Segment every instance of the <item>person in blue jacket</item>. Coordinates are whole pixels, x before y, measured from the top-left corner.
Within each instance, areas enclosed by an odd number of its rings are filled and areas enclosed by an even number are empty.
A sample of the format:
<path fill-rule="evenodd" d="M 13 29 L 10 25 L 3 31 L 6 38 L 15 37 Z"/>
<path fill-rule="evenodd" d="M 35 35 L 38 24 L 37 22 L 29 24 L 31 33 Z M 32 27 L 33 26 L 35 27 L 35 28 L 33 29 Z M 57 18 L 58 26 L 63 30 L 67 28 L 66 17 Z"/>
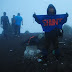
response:
<path fill-rule="evenodd" d="M 58 28 L 54 28 L 53 30 L 49 32 L 50 31 L 45 31 L 45 39 L 46 45 L 45 46 L 46 50 L 44 54 L 43 59 L 47 61 L 48 52 L 51 44 L 53 44 L 53 48 L 55 51 L 55 55 L 56 59 L 59 59 L 60 53 L 60 51 L 58 45 L 58 37 L 64 34 L 62 34 L 63 32 L 63 30 Z M 47 9 L 47 15 L 50 16 L 56 15 L 56 8 L 51 4 L 50 4 Z M 34 17 L 36 22 L 42 25 L 40 21 L 37 17 L 36 14 L 33 14 L 33 18 Z M 67 18 L 67 17 L 64 19 L 63 25 L 65 22 L 66 24 Z M 68 14 L 66 14 L 67 15 L 68 17 Z M 47 30 L 48 30 L 48 29 L 47 28 Z"/>
<path fill-rule="evenodd" d="M 18 13 L 16 17 L 15 15 L 15 35 L 19 37 L 20 37 L 20 33 L 21 23 L 23 26 L 23 19 L 20 15 L 20 13 Z"/>

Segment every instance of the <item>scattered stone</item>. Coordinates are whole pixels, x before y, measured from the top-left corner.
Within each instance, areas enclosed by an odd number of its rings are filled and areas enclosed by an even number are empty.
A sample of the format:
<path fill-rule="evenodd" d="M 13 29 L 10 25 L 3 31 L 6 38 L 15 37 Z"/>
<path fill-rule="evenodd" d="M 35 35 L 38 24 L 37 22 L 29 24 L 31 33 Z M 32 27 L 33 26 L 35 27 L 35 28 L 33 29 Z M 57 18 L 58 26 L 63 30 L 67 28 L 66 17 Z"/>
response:
<path fill-rule="evenodd" d="M 38 49 L 37 52 L 37 54 L 41 52 L 42 51 Z"/>
<path fill-rule="evenodd" d="M 48 60 L 47 62 L 49 62 Z"/>
<path fill-rule="evenodd" d="M 62 63 L 61 63 L 62 65 L 64 64 Z"/>
<path fill-rule="evenodd" d="M 43 70 L 44 70 L 44 69 L 43 68 Z"/>
<path fill-rule="evenodd" d="M 32 50 L 30 50 L 29 53 L 29 55 L 34 55 L 34 51 Z"/>
<path fill-rule="evenodd" d="M 43 57 L 42 55 L 41 57 Z"/>
<path fill-rule="evenodd" d="M 66 45 L 65 43 L 64 45 Z"/>
<path fill-rule="evenodd" d="M 41 59 L 37 59 L 38 62 L 41 62 L 43 60 Z"/>
<path fill-rule="evenodd" d="M 26 46 L 26 50 L 24 52 L 24 57 L 27 58 L 37 59 L 36 55 L 37 55 L 42 51 L 38 49 L 37 48 L 36 44 L 35 46 Z"/>
<path fill-rule="evenodd" d="M 66 38 L 65 40 L 67 40 Z"/>
<path fill-rule="evenodd" d="M 57 58 L 56 61 L 58 61 Z"/>
<path fill-rule="evenodd" d="M 60 44 L 64 44 L 66 42 L 59 42 Z"/>
<path fill-rule="evenodd" d="M 10 50 L 11 53 L 13 50 Z"/>
<path fill-rule="evenodd" d="M 48 65 L 46 64 L 42 64 L 46 66 Z"/>
<path fill-rule="evenodd" d="M 51 64 L 53 63 L 52 61 Z"/>

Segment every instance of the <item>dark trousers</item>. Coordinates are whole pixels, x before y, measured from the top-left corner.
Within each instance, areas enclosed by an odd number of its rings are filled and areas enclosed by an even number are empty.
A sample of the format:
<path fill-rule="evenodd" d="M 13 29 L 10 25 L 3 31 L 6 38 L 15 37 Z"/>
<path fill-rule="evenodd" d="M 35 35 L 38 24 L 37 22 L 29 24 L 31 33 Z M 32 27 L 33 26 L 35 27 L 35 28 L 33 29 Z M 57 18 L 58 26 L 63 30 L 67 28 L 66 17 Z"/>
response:
<path fill-rule="evenodd" d="M 49 49 L 51 45 L 52 44 L 53 44 L 53 48 L 54 50 L 58 49 L 58 38 L 51 39 L 49 38 L 45 38 L 46 45 L 45 45 L 47 50 L 48 49 Z"/>
<path fill-rule="evenodd" d="M 44 58 L 48 58 L 46 57 L 53 51 L 50 50 L 50 46 L 53 45 L 53 50 L 55 50 L 55 56 L 56 58 L 59 57 L 60 53 L 58 46 L 58 37 L 54 36 L 55 37 L 51 36 L 48 36 L 50 35 L 46 33 L 45 36 L 45 49 L 43 50 Z"/>
<path fill-rule="evenodd" d="M 12 33 L 15 33 L 15 24 L 12 24 Z"/>
<path fill-rule="evenodd" d="M 8 24 L 3 24 L 3 33 L 5 38 L 9 37 L 8 36 Z"/>
<path fill-rule="evenodd" d="M 15 25 L 15 35 L 20 35 L 20 26 L 19 25 Z"/>

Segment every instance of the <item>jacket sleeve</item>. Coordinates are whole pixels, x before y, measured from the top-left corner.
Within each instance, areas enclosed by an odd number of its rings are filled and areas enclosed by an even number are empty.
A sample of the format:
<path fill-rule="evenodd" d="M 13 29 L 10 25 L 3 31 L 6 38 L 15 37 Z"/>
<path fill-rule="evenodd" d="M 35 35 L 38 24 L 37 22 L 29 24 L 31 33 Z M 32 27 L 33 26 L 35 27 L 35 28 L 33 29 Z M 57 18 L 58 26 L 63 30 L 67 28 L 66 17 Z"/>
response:
<path fill-rule="evenodd" d="M 67 17 L 69 16 L 67 12 L 66 15 L 66 16 L 63 21 L 63 24 L 67 22 Z"/>
<path fill-rule="evenodd" d="M 36 22 L 39 24 L 41 24 L 39 19 L 38 19 L 36 15 L 32 16 L 34 17 Z"/>
<path fill-rule="evenodd" d="M 1 17 L 1 25 L 3 21 L 3 17 Z"/>
<path fill-rule="evenodd" d="M 62 20 L 63 21 L 58 24 L 63 24 L 67 22 L 67 17 L 66 17 Z"/>
<path fill-rule="evenodd" d="M 67 17 L 66 17 L 63 22 L 63 24 L 67 22 Z"/>

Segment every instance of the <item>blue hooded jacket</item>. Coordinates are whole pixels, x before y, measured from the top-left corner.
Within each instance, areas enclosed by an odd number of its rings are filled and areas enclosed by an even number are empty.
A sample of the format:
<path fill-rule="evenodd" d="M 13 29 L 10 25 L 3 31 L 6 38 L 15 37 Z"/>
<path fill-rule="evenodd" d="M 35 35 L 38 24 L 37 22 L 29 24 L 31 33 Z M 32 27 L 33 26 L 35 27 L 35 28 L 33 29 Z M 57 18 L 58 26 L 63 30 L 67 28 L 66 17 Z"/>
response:
<path fill-rule="evenodd" d="M 56 11 L 55 7 L 51 4 L 50 4 L 47 10 L 47 15 L 35 15 L 34 17 L 36 22 L 42 25 L 43 31 L 48 32 L 50 32 L 56 28 L 61 29 L 62 29 L 62 25 L 65 23 L 66 23 L 68 15 L 66 14 L 64 14 L 56 15 Z M 54 12 L 52 16 L 50 12 L 49 13 L 49 8 L 54 8 Z M 55 24 L 54 25 L 54 23 L 55 23 Z M 57 23 L 57 24 L 56 25 L 56 23 Z M 47 25 L 46 26 L 46 24 L 47 24 Z M 52 25 L 49 25 L 50 24 Z"/>

